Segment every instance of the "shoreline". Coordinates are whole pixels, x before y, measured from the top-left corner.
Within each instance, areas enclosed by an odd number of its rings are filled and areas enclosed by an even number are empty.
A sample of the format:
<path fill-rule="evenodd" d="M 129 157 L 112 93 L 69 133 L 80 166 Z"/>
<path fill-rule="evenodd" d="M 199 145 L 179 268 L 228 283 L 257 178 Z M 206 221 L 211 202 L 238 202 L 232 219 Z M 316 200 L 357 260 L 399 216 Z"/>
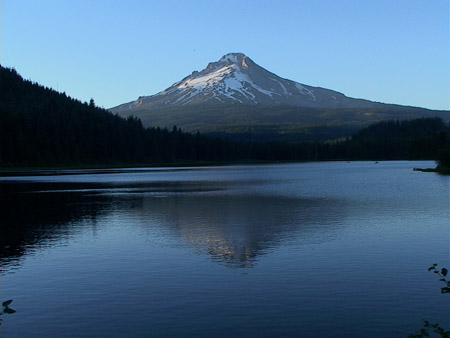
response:
<path fill-rule="evenodd" d="M 11 176 L 21 176 L 36 175 L 40 176 L 51 175 L 64 175 L 81 174 L 85 171 L 90 171 L 90 173 L 115 173 L 127 171 L 128 172 L 143 172 L 147 170 L 152 171 L 157 170 L 160 168 L 178 168 L 201 167 L 216 166 L 239 165 L 264 164 L 289 163 L 302 163 L 302 161 L 232 161 L 228 162 L 224 161 L 203 161 L 171 162 L 151 163 L 101 164 L 46 166 L 27 167 L 27 166 L 14 168 L 4 167 L 0 167 L 0 177 Z"/>
<path fill-rule="evenodd" d="M 432 172 L 444 175 L 450 175 L 450 167 L 444 167 L 438 166 L 435 168 L 413 168 L 414 171 L 427 172 Z"/>
<path fill-rule="evenodd" d="M 74 165 L 49 166 L 21 167 L 0 167 L 0 177 L 15 176 L 30 176 L 69 175 L 84 174 L 88 171 L 92 174 L 130 172 L 137 172 L 154 171 L 163 168 L 180 168 L 199 167 L 218 166 L 264 164 L 298 163 L 315 162 L 354 162 L 358 161 L 379 163 L 379 161 L 369 160 L 356 160 L 336 159 L 334 160 L 312 161 L 254 161 L 250 160 L 246 161 L 199 161 L 147 163 L 121 163 Z M 429 172 L 434 172 L 446 175 L 450 175 L 450 168 L 437 166 L 436 168 L 413 168 L 414 171 Z"/>

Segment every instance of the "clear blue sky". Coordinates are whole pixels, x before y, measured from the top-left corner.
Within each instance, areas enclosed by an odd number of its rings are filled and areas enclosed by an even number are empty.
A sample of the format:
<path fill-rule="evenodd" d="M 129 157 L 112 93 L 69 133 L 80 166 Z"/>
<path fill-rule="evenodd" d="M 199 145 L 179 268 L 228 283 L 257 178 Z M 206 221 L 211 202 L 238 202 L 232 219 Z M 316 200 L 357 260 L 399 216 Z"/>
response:
<path fill-rule="evenodd" d="M 450 109 L 449 88 L 449 0 L 174 0 L 1 0 L 1 48 L 0 61 L 3 66 L 14 67 L 23 77 L 62 91 L 75 98 L 86 101 L 93 97 L 97 104 L 106 108 L 134 100 L 139 96 L 155 94 L 194 71 L 203 69 L 207 64 L 230 52 L 243 52 L 261 66 L 278 75 L 304 84 L 337 90 L 348 96 L 383 102 L 417 106 L 435 109 Z"/>

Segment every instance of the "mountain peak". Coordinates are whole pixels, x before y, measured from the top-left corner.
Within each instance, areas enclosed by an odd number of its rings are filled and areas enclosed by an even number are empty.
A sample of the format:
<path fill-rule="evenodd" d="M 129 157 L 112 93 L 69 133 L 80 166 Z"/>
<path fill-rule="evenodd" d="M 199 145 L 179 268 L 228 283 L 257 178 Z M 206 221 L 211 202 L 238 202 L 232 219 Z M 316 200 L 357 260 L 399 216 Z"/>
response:
<path fill-rule="evenodd" d="M 221 57 L 218 61 L 209 63 L 208 66 L 201 72 L 207 72 L 216 70 L 227 66 L 229 70 L 233 72 L 240 69 L 244 68 L 248 68 L 249 64 L 253 61 L 244 54 L 242 53 L 228 53 Z"/>
<path fill-rule="evenodd" d="M 209 63 L 205 69 L 193 73 L 164 90 L 154 95 L 142 97 L 135 101 L 113 108 L 113 112 L 125 109 L 156 109 L 173 106 L 180 106 L 198 104 L 217 105 L 226 104 L 265 105 L 285 105 L 297 107 L 326 108 L 356 108 L 379 107 L 378 103 L 362 100 L 349 98 L 338 92 L 321 88 L 308 86 L 297 82 L 282 78 L 258 65 L 242 52 L 224 54 L 218 61 Z"/>
<path fill-rule="evenodd" d="M 241 53 L 228 53 L 220 58 L 219 62 L 227 62 L 227 61 L 232 63 L 239 64 L 241 63 L 247 58 L 245 54 Z"/>

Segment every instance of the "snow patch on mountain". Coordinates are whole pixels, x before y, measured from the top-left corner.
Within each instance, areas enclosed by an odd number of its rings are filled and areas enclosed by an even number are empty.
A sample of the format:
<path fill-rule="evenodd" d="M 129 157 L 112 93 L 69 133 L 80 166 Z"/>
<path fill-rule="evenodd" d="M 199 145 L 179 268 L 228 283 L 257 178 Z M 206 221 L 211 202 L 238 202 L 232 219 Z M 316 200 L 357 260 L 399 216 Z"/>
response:
<path fill-rule="evenodd" d="M 240 58 L 244 55 L 240 53 L 230 53 L 225 55 L 220 58 L 219 62 L 223 62 L 228 60 L 229 61 L 236 64 L 240 62 L 239 58 Z"/>
<path fill-rule="evenodd" d="M 295 84 L 295 85 L 300 92 L 300 93 L 308 95 L 314 100 L 312 101 L 316 101 L 316 97 L 313 92 L 302 85 L 298 83 Z"/>
<path fill-rule="evenodd" d="M 190 78 L 176 86 L 178 88 L 192 88 L 198 90 L 202 90 L 208 86 L 212 86 L 223 79 L 225 75 L 231 73 L 232 71 L 231 67 L 223 67 L 210 73 L 200 76 Z"/>
<path fill-rule="evenodd" d="M 241 70 L 248 68 L 248 64 L 245 62 L 245 58 L 236 54 L 228 54 L 219 60 L 218 64 L 226 62 L 227 65 L 219 67 L 213 64 L 209 64 L 210 71 L 206 72 L 194 73 L 189 77 L 173 85 L 176 88 L 191 91 L 189 95 L 182 95 L 179 99 L 170 102 L 174 104 L 178 103 L 187 104 L 191 101 L 187 99 L 192 99 L 199 94 L 192 91 L 200 92 L 211 91 L 213 95 L 211 99 L 222 101 L 218 96 L 224 96 L 234 101 L 242 103 L 244 102 L 236 96 L 241 96 L 255 104 L 258 103 L 255 94 L 251 92 L 253 89 L 264 95 L 271 97 L 278 94 L 271 90 L 267 90 L 253 81 L 250 76 Z M 286 89 L 279 81 L 277 81 L 284 90 L 284 93 L 288 93 Z M 172 92 L 167 89 L 166 93 Z"/>
<path fill-rule="evenodd" d="M 112 109 L 112 111 L 119 111 L 133 109 L 157 109 L 172 105 L 176 106 L 194 104 L 219 104 L 238 103 L 254 105 L 276 105 L 280 104 L 299 107 L 307 107 L 354 108 L 359 107 L 363 108 L 379 106 L 379 104 L 369 101 L 349 98 L 338 92 L 326 89 L 304 85 L 297 82 L 282 78 L 258 65 L 245 55 L 241 53 L 230 53 L 223 56 L 216 62 L 209 63 L 206 68 L 200 71 L 195 71 L 190 75 L 181 80 L 176 82 L 168 88 L 154 95 L 141 97 L 137 100 Z"/>

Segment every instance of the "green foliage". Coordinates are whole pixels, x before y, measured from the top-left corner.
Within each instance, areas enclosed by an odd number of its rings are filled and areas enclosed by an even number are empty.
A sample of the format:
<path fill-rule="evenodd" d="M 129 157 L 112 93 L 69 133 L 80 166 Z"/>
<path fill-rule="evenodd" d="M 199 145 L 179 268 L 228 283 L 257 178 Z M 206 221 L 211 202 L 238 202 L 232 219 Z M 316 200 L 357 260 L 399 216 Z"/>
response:
<path fill-rule="evenodd" d="M 118 111 L 121 116 L 127 117 L 131 113 L 140 118 L 145 126 L 171 127 L 174 123 L 185 131 L 207 133 L 229 133 L 231 128 L 245 128 L 251 132 L 255 131 L 261 139 L 272 141 L 283 141 L 281 133 L 272 134 L 273 130 L 286 129 L 290 126 L 298 127 L 319 126 L 326 126 L 332 128 L 342 127 L 342 133 L 346 129 L 354 129 L 344 136 L 350 136 L 354 131 L 368 125 L 389 120 L 407 120 L 425 117 L 440 117 L 446 120 L 450 120 L 449 111 L 437 111 L 414 107 L 409 107 L 393 105 L 386 105 L 382 108 L 319 108 L 297 107 L 282 105 L 263 106 L 259 105 L 236 104 L 193 104 L 181 106 L 170 106 L 162 108 L 155 108 L 147 109 L 145 106 L 139 109 L 133 108 L 132 110 Z M 268 131 L 258 130 L 260 126 L 271 126 Z M 304 141 L 314 141 L 318 139 L 310 138 Z M 239 131 L 233 129 L 233 133 Z"/>
<path fill-rule="evenodd" d="M 414 159 L 437 159 L 440 152 L 444 149 L 450 146 L 449 141 L 447 136 L 450 132 L 450 126 L 445 124 L 441 118 L 421 118 L 419 119 L 400 121 L 385 121 L 370 126 L 353 135 L 350 146 L 350 153 L 353 158 L 362 159 L 368 158 L 385 160 Z"/>
<path fill-rule="evenodd" d="M 440 118 L 425 118 L 407 121 L 389 121 L 377 123 L 358 132 L 351 138 L 344 136 L 356 131 L 351 121 L 362 112 L 352 109 L 339 110 L 340 118 L 347 119 L 347 127 L 333 125 L 321 126 L 310 124 L 320 116 L 324 118 L 331 113 L 327 110 L 313 113 L 307 108 L 277 107 L 252 107 L 242 116 L 239 105 L 224 107 L 221 115 L 228 129 L 222 131 L 210 129 L 213 137 L 182 132 L 180 128 L 164 129 L 157 127 L 145 128 L 140 119 L 132 116 L 124 118 L 96 106 L 93 99 L 83 103 L 53 90 L 22 79 L 15 70 L 0 67 L 0 167 L 47 167 L 97 165 L 122 165 L 126 164 L 151 165 L 176 163 L 256 161 L 364 160 L 427 159 L 440 159 L 442 165 L 448 163 L 450 148 L 450 128 Z M 196 118 L 198 122 L 187 126 L 192 130 L 211 119 L 209 107 L 197 107 Z M 180 125 L 186 125 L 181 111 L 176 111 L 174 118 L 179 117 Z M 258 125 L 252 124 L 259 118 L 263 122 Z M 282 118 L 283 124 L 273 124 Z M 242 118 L 249 118 L 243 125 Z M 282 141 L 269 141 L 274 138 Z M 329 141 L 338 138 L 342 141 Z M 309 123 L 299 124 L 302 120 Z"/>
<path fill-rule="evenodd" d="M 407 336 L 409 337 L 407 338 L 416 338 L 431 337 L 450 338 L 450 331 L 448 331 L 439 326 L 439 324 L 433 324 L 428 321 L 424 320 L 423 323 L 423 328 L 422 328 L 415 333 Z"/>
<path fill-rule="evenodd" d="M 335 126 L 313 125 L 289 124 L 270 124 L 258 125 L 234 125 L 218 128 L 208 128 L 203 131 L 204 135 L 211 137 L 217 137 L 228 140 L 238 142 L 291 142 L 295 143 L 306 142 L 317 142 L 344 139 L 348 137 L 360 129 L 354 126 Z"/>
<path fill-rule="evenodd" d="M 450 331 L 444 329 L 437 323 L 433 324 L 428 321 L 424 320 L 424 324 L 422 328 L 415 333 L 408 336 L 408 338 L 415 338 L 432 337 L 436 336 L 442 338 L 450 338 Z M 441 293 L 450 293 L 450 281 L 447 279 L 448 271 L 446 268 L 441 268 L 440 271 L 437 267 L 437 263 L 431 265 L 428 269 L 428 271 L 432 271 L 433 273 L 438 274 L 441 278 L 438 280 L 443 282 L 445 286 L 441 288 Z"/>
<path fill-rule="evenodd" d="M 58 92 L 24 80 L 13 70 L 0 67 L 0 167 L 16 167 L 61 166 L 68 165 L 142 163 L 151 164 L 187 161 L 203 161 L 234 160 L 233 149 L 224 152 L 225 144 L 202 136 L 183 133 L 177 128 L 170 130 L 157 128 L 144 128 L 140 120 L 134 117 L 122 118 L 96 106 L 93 100 L 83 103 Z"/>
<path fill-rule="evenodd" d="M 440 271 L 437 267 L 437 264 L 434 264 L 428 268 L 428 271 L 432 271 L 433 273 L 438 274 L 441 278 L 438 280 L 441 281 L 445 284 L 445 286 L 441 288 L 441 293 L 450 293 L 450 281 L 447 277 L 448 273 L 448 270 L 445 268 L 440 269 Z"/>
<path fill-rule="evenodd" d="M 445 148 L 440 149 L 437 160 L 438 164 L 439 167 L 450 168 L 450 146 Z"/>

